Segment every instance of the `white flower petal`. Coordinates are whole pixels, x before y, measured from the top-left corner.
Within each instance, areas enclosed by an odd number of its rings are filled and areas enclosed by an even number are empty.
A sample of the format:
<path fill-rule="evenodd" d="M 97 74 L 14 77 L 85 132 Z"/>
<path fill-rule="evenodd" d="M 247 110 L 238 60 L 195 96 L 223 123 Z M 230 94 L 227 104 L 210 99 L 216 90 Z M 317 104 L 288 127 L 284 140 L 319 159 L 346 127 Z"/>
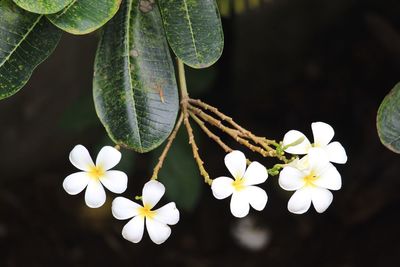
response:
<path fill-rule="evenodd" d="M 332 139 L 334 135 L 334 131 L 332 127 L 328 124 L 323 122 L 315 122 L 311 124 L 312 132 L 313 132 L 314 144 L 316 146 L 325 146 L 329 144 L 329 143 Z"/>
<path fill-rule="evenodd" d="M 71 195 L 75 195 L 83 191 L 88 184 L 90 179 L 89 175 L 85 172 L 78 172 L 70 175 L 65 178 L 63 182 L 63 187 L 66 192 Z"/>
<path fill-rule="evenodd" d="M 215 179 L 214 179 L 211 186 L 212 191 L 215 198 L 219 199 L 223 199 L 229 196 L 233 193 L 234 189 L 234 186 L 233 188 L 232 184 L 234 181 L 234 180 L 228 177 L 219 177 Z"/>
<path fill-rule="evenodd" d="M 159 201 L 164 194 L 165 193 L 165 189 L 164 185 L 159 182 L 155 180 L 151 180 L 145 184 L 142 193 L 142 199 L 144 204 L 149 206 L 149 208 L 153 208 Z"/>
<path fill-rule="evenodd" d="M 243 190 L 247 197 L 249 204 L 256 210 L 260 211 L 264 209 L 266 205 L 268 198 L 266 192 L 262 189 L 256 186 L 249 186 L 243 189 Z"/>
<path fill-rule="evenodd" d="M 240 218 L 244 217 L 249 214 L 249 209 L 250 209 L 248 196 L 243 189 L 242 191 L 233 192 L 230 204 L 230 209 L 231 211 L 234 216 Z"/>
<path fill-rule="evenodd" d="M 309 169 L 310 167 L 308 157 L 308 155 L 306 155 L 301 158 L 302 159 L 297 158 L 292 161 L 288 164 L 285 166 L 290 166 L 295 168 L 301 171 L 305 171 Z M 314 148 L 309 148 L 312 149 Z"/>
<path fill-rule="evenodd" d="M 266 181 L 268 177 L 268 173 L 266 168 L 262 165 L 260 163 L 253 161 L 248 167 L 244 175 L 244 184 L 247 185 L 253 185 L 260 184 Z"/>
<path fill-rule="evenodd" d="M 303 141 L 299 144 L 292 146 L 289 147 L 285 149 L 285 152 L 293 154 L 299 154 L 297 155 L 307 154 L 308 150 L 311 146 L 310 142 L 304 134 L 296 130 L 291 130 L 285 134 L 283 141 L 283 146 L 286 146 L 294 143 L 303 138 Z"/>
<path fill-rule="evenodd" d="M 326 149 L 328 155 L 329 161 L 336 163 L 343 164 L 347 162 L 347 155 L 344 148 L 343 147 L 339 142 L 336 141 L 329 144 Z"/>
<path fill-rule="evenodd" d="M 124 172 L 120 171 L 112 170 L 108 171 L 107 170 L 101 178 L 100 176 L 100 180 L 103 185 L 109 190 L 114 193 L 120 194 L 124 192 L 127 188 L 128 177 L 127 176 Z"/>
<path fill-rule="evenodd" d="M 315 187 L 311 189 L 312 195 L 312 202 L 314 206 L 314 207 L 318 213 L 323 213 L 330 205 L 332 203 L 333 197 L 332 193 L 329 190 L 322 188 Z"/>
<path fill-rule="evenodd" d="M 147 230 L 151 240 L 156 244 L 161 244 L 165 242 L 171 234 L 171 230 L 169 226 L 163 223 L 153 219 L 147 219 L 146 217 L 146 224 Z"/>
<path fill-rule="evenodd" d="M 298 214 L 302 214 L 306 212 L 310 207 L 311 203 L 311 195 L 310 188 L 305 187 L 296 191 L 289 200 L 288 205 L 288 210 L 293 213 Z"/>
<path fill-rule="evenodd" d="M 292 191 L 297 190 L 304 186 L 305 182 L 303 178 L 306 176 L 303 172 L 291 166 L 286 166 L 280 171 L 278 182 L 281 188 L 285 190 Z"/>
<path fill-rule="evenodd" d="M 122 234 L 122 236 L 127 240 L 131 242 L 136 243 L 140 242 L 143 236 L 144 230 L 144 217 L 142 216 L 137 216 L 133 218 L 123 227 Z"/>
<path fill-rule="evenodd" d="M 246 167 L 246 158 L 244 154 L 240 151 L 236 150 L 237 151 L 233 151 L 226 155 L 224 160 L 226 166 L 234 178 L 242 178 L 245 173 Z"/>
<path fill-rule="evenodd" d="M 87 187 L 85 194 L 85 201 L 87 206 L 91 208 L 96 208 L 100 207 L 105 203 L 106 197 L 105 191 L 102 185 L 99 180 L 91 179 Z"/>
<path fill-rule="evenodd" d="M 314 147 L 310 149 L 309 150 L 308 156 L 307 154 L 309 168 L 313 170 L 313 171 L 320 172 L 326 168 L 330 163 L 329 162 L 328 156 L 326 152 L 326 149 L 318 147 Z"/>
<path fill-rule="evenodd" d="M 314 182 L 315 185 L 332 190 L 338 190 L 340 189 L 342 184 L 341 177 L 340 173 L 339 173 L 334 165 L 330 163 L 329 162 L 323 170 L 322 170 L 317 174 L 318 178 Z"/>
<path fill-rule="evenodd" d="M 77 168 L 84 171 L 90 171 L 90 169 L 95 166 L 94 165 L 93 161 L 87 149 L 82 145 L 76 145 L 70 153 L 69 155 L 69 159 L 72 164 Z"/>
<path fill-rule="evenodd" d="M 108 170 L 114 167 L 120 162 L 121 158 L 121 152 L 114 148 L 115 147 L 108 146 L 104 146 L 100 151 L 96 159 L 96 165 L 97 167 L 101 167 L 105 170 Z"/>
<path fill-rule="evenodd" d="M 174 202 L 170 202 L 162 207 L 156 210 L 155 209 L 156 215 L 155 214 L 154 219 L 162 223 L 164 223 L 170 225 L 174 225 L 178 222 L 180 218 L 180 214 Z"/>
<path fill-rule="evenodd" d="M 124 197 L 118 197 L 113 200 L 112 205 L 112 213 L 115 218 L 120 220 L 124 220 L 138 215 L 139 213 L 139 209 L 143 207 L 142 206 Z"/>

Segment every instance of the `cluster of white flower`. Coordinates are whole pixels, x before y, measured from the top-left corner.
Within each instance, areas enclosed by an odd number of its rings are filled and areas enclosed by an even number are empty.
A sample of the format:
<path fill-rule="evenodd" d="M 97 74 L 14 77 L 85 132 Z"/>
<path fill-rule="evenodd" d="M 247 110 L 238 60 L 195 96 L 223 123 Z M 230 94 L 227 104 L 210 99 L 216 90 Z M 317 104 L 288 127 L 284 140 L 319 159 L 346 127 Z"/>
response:
<path fill-rule="evenodd" d="M 85 195 L 85 203 L 91 208 L 97 208 L 102 206 L 106 200 L 106 195 L 103 185 L 113 193 L 122 194 L 127 188 L 128 177 L 123 171 L 109 170 L 118 164 L 121 158 L 121 153 L 115 148 L 108 146 L 103 147 L 98 154 L 95 165 L 87 149 L 81 145 L 77 145 L 71 152 L 69 157 L 72 164 L 82 171 L 69 175 L 64 179 L 63 186 L 66 192 L 72 195 L 75 195 L 81 192 L 86 188 Z M 145 224 L 151 240 L 156 244 L 160 244 L 166 241 L 172 232 L 168 225 L 175 225 L 179 220 L 179 212 L 173 202 L 169 203 L 162 207 L 153 211 L 152 209 L 159 201 L 164 194 L 165 188 L 159 181 L 151 180 L 144 185 L 142 196 L 143 206 L 123 197 L 118 197 L 113 200 L 112 205 L 112 213 L 116 219 L 123 220 L 132 218 L 124 227 L 122 231 L 122 236 L 126 239 L 134 243 L 138 242 L 142 239 Z"/>
<path fill-rule="evenodd" d="M 283 145 L 285 152 L 298 155 L 305 155 L 301 159 L 297 158 L 283 168 L 279 176 L 279 185 L 284 189 L 290 191 L 296 191 L 290 199 L 288 203 L 288 210 L 293 213 L 298 214 L 305 213 L 309 208 L 312 202 L 317 212 L 321 213 L 325 211 L 331 203 L 333 198 L 332 193 L 328 190 L 339 190 L 341 187 L 341 176 L 337 170 L 331 162 L 344 164 L 347 160 L 347 156 L 345 150 L 339 142 L 334 142 L 330 143 L 334 135 L 334 129 L 329 125 L 322 122 L 311 123 L 314 139 L 313 145 L 301 132 L 295 130 L 291 130 L 284 136 Z M 249 213 L 250 206 L 259 211 L 264 209 L 268 199 L 265 191 L 254 185 L 257 185 L 265 182 L 268 176 L 266 168 L 257 162 L 251 162 L 246 171 L 246 158 L 242 152 L 238 151 L 234 151 L 225 156 L 225 164 L 234 179 L 227 177 L 219 177 L 214 180 L 211 187 L 214 196 L 218 199 L 223 199 L 232 195 L 230 206 L 231 211 L 234 216 L 239 218 L 244 217 Z"/>
<path fill-rule="evenodd" d="M 279 177 L 279 185 L 284 189 L 290 191 L 295 191 L 288 203 L 288 210 L 293 213 L 298 214 L 303 214 L 309 209 L 312 203 L 317 212 L 322 213 L 329 207 L 333 199 L 333 194 L 328 190 L 340 190 L 342 182 L 340 174 L 331 162 L 342 164 L 347 163 L 347 157 L 344 147 L 338 142 L 334 142 L 330 143 L 334 135 L 334 129 L 329 125 L 322 122 L 316 122 L 311 125 L 314 141 L 313 145 L 301 132 L 295 130 L 291 130 L 284 136 L 283 143 L 286 152 L 298 155 L 304 155 L 301 159 L 297 159 L 292 162 L 281 171 Z"/>
<path fill-rule="evenodd" d="M 298 214 L 306 213 L 312 202 L 317 212 L 322 213 L 330 206 L 333 196 L 330 190 L 339 190 L 341 186 L 341 176 L 337 170 L 331 162 L 343 164 L 348 160 L 345 150 L 339 142 L 330 142 L 334 135 L 334 129 L 329 125 L 322 122 L 316 122 L 311 125 L 314 138 L 313 144 L 299 131 L 291 130 L 284 137 L 282 145 L 285 152 L 297 155 L 306 155 L 301 158 L 297 158 L 284 166 L 279 175 L 279 184 L 284 190 L 295 191 L 288 203 L 288 210 L 293 213 Z M 81 145 L 77 145 L 71 152 L 69 157 L 72 164 L 82 171 L 67 176 L 63 183 L 64 190 L 73 196 L 81 192 L 86 188 L 85 201 L 88 207 L 97 208 L 103 205 L 106 200 L 106 194 L 103 186 L 112 192 L 118 194 L 123 193 L 127 188 L 128 177 L 124 172 L 111 169 L 117 165 L 121 158 L 121 153 L 113 147 L 106 146 L 101 149 L 94 163 L 87 149 Z M 117 219 L 122 220 L 131 219 L 123 228 L 121 236 L 134 243 L 141 241 L 144 231 L 145 224 L 150 238 L 155 244 L 160 244 L 166 241 L 171 233 L 170 225 L 174 225 L 179 222 L 180 215 L 175 203 L 171 202 L 156 210 L 152 210 L 165 193 L 165 188 L 159 181 L 151 180 L 144 185 L 141 198 L 143 206 L 123 197 L 116 197 L 112 203 L 112 214 Z M 250 206 L 259 212 L 265 208 L 268 198 L 266 192 L 257 185 L 264 183 L 268 177 L 268 170 L 258 162 L 251 162 L 248 167 L 245 155 L 239 151 L 233 151 L 225 156 L 225 164 L 233 178 L 227 177 L 219 177 L 213 180 L 211 187 L 213 195 L 218 199 L 224 199 L 231 196 L 230 209 L 234 216 L 240 218 L 244 217 L 249 214 Z"/>

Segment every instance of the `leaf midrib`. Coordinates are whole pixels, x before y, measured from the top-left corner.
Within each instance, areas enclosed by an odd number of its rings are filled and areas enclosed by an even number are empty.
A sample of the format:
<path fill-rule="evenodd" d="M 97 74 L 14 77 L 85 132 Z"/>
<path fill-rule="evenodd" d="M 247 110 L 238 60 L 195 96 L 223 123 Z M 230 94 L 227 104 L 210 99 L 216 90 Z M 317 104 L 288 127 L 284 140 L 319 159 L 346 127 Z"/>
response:
<path fill-rule="evenodd" d="M 23 41 L 25 41 L 28 35 L 32 32 L 35 27 L 39 22 L 43 16 L 44 15 L 40 15 L 36 21 L 34 22 L 30 28 L 28 28 L 28 31 L 23 35 L 21 39 L 10 52 L 6 58 L 0 63 L 0 68 L 4 66 L 4 65 L 11 57 L 16 51 L 19 48 Z"/>
<path fill-rule="evenodd" d="M 185 12 L 186 12 L 186 16 L 189 26 L 191 37 L 192 42 L 194 49 L 194 51 L 196 55 L 197 60 L 200 62 L 200 56 L 197 49 L 197 45 L 196 45 L 194 33 L 191 20 L 190 18 L 189 11 L 188 7 L 187 2 L 186 0 L 183 0 Z"/>
<path fill-rule="evenodd" d="M 77 0 L 73 0 L 70 4 L 65 7 L 60 14 L 56 16 L 55 20 L 57 20 L 67 12 L 68 12 L 68 11 L 71 7 L 73 5 L 77 2 Z"/>

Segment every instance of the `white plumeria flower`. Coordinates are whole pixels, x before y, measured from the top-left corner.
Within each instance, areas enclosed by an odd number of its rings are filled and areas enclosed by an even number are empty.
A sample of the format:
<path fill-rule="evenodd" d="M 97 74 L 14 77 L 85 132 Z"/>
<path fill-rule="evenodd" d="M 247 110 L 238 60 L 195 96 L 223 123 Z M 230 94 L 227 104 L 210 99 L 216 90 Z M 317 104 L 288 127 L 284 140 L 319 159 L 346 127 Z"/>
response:
<path fill-rule="evenodd" d="M 333 194 L 328 190 L 339 190 L 341 187 L 341 175 L 328 159 L 325 152 L 321 148 L 311 149 L 308 155 L 295 163 L 288 164 L 280 173 L 278 181 L 280 186 L 287 191 L 295 191 L 288 203 L 288 210 L 293 213 L 298 214 L 303 214 L 309 209 L 312 203 L 317 212 L 320 213 L 324 212 L 330 205 L 333 199 Z"/>
<path fill-rule="evenodd" d="M 228 169 L 234 178 L 234 179 L 227 177 L 220 177 L 213 180 L 211 187 L 214 196 L 218 199 L 223 199 L 232 195 L 230 206 L 230 210 L 234 216 L 240 218 L 244 217 L 249 213 L 250 205 L 255 209 L 259 211 L 263 210 L 265 208 L 268 198 L 266 192 L 262 189 L 254 185 L 260 184 L 266 181 L 268 177 L 268 172 L 264 166 L 257 162 L 251 162 L 246 171 L 246 157 L 241 151 L 233 151 L 225 156 L 225 164 Z"/>
<path fill-rule="evenodd" d="M 151 180 L 144 185 L 142 196 L 143 207 L 140 205 L 124 197 L 116 197 L 112 203 L 112 213 L 115 218 L 121 220 L 132 218 L 123 228 L 122 235 L 125 239 L 134 243 L 140 242 L 143 236 L 144 230 L 144 224 L 146 224 L 147 231 L 152 241 L 157 244 L 161 244 L 167 240 L 171 233 L 171 228 L 167 225 L 174 225 L 178 223 L 180 216 L 179 212 L 174 202 L 171 202 L 156 210 L 152 210 L 153 208 L 159 201 L 165 192 L 165 188 L 159 181 Z"/>
<path fill-rule="evenodd" d="M 314 142 L 313 144 L 306 138 L 304 134 L 296 130 L 291 130 L 285 134 L 283 141 L 283 146 L 290 146 L 285 149 L 285 152 L 293 154 L 301 155 L 309 153 L 310 149 L 317 147 L 322 148 L 328 156 L 329 161 L 337 163 L 343 164 L 347 162 L 347 156 L 345 150 L 341 144 L 337 141 L 330 143 L 334 135 L 334 131 L 332 127 L 328 124 L 323 122 L 315 122 L 311 124 L 313 134 Z M 300 140 L 304 140 L 298 144 L 292 146 L 289 145 L 295 143 Z"/>
<path fill-rule="evenodd" d="M 106 200 L 106 194 L 103 185 L 109 190 L 114 193 L 120 194 L 126 190 L 128 178 L 124 172 L 110 169 L 116 166 L 119 162 L 121 158 L 121 153 L 116 149 L 110 146 L 106 146 L 101 149 L 96 159 L 96 163 L 95 165 L 87 149 L 81 145 L 76 145 L 70 153 L 69 158 L 71 163 L 77 168 L 81 170 L 81 172 L 74 173 L 66 177 L 63 183 L 63 187 L 68 194 L 75 195 L 81 192 L 86 188 L 85 197 L 86 205 L 92 208 L 97 208 L 102 206 Z"/>

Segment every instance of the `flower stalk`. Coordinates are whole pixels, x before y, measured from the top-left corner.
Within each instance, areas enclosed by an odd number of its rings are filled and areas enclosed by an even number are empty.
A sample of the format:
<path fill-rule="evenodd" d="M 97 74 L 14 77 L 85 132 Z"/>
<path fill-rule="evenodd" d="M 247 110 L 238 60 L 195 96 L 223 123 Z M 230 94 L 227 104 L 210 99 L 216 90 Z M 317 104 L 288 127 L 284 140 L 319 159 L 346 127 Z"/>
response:
<path fill-rule="evenodd" d="M 159 158 L 157 165 L 154 167 L 153 172 L 151 179 L 152 180 L 156 180 L 158 177 L 159 170 L 161 169 L 164 161 L 169 151 L 172 144 L 176 137 L 177 133 L 180 128 L 182 124 L 183 118 L 183 114 L 181 113 L 176 124 L 174 129 L 170 136 L 169 135 L 168 141 Z"/>
<path fill-rule="evenodd" d="M 227 153 L 229 153 L 233 151 L 233 149 L 231 148 L 222 141 L 221 138 L 209 130 L 208 128 L 202 120 L 197 117 L 194 113 L 190 112 L 189 114 L 191 117 L 199 126 L 207 135 L 209 137 L 213 140 Z"/>

